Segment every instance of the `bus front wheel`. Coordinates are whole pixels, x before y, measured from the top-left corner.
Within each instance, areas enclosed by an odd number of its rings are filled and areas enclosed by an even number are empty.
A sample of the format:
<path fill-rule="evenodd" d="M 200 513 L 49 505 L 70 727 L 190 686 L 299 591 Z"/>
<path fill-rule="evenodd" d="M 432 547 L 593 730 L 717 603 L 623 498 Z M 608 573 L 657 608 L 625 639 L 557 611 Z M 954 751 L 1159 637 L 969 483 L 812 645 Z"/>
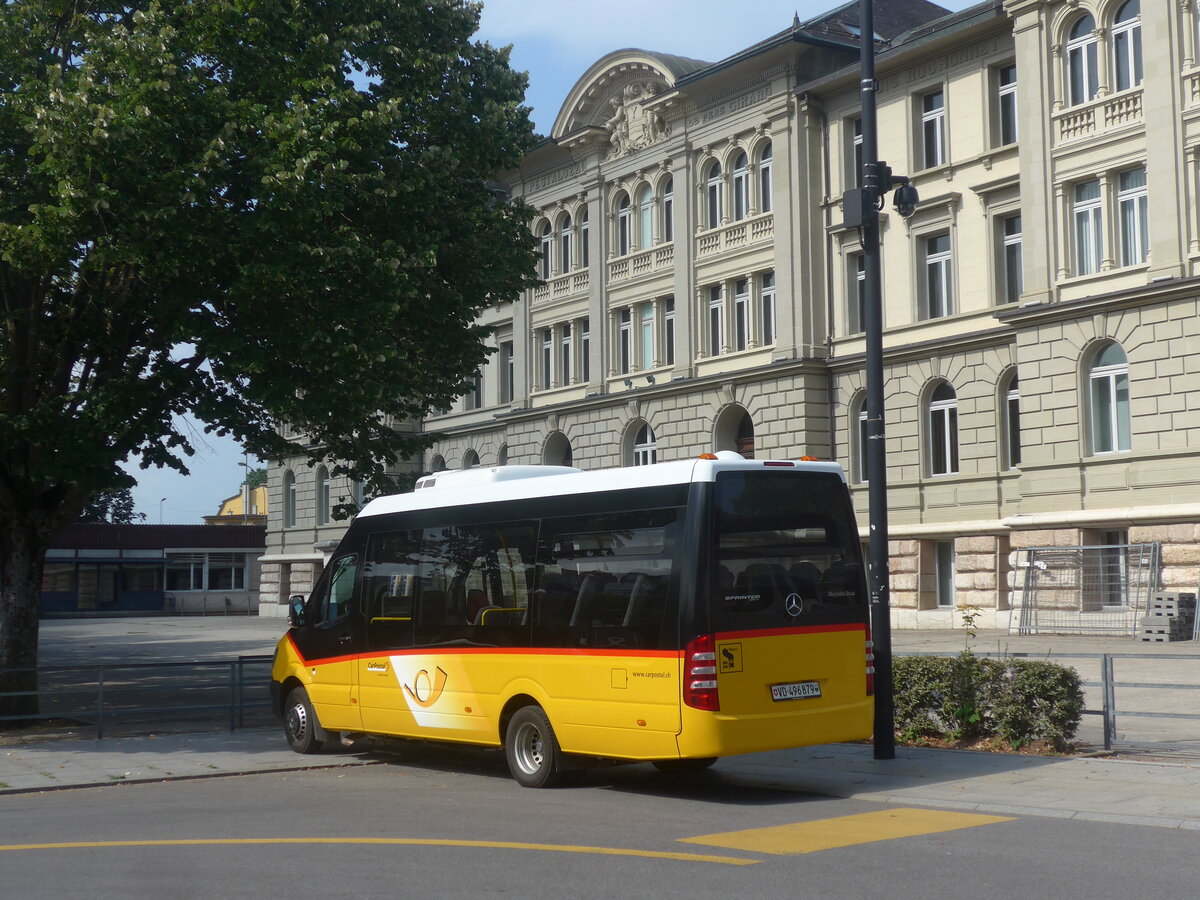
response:
<path fill-rule="evenodd" d="M 505 740 L 506 758 L 513 778 L 524 787 L 536 788 L 553 786 L 561 781 L 562 754 L 548 718 L 540 707 L 531 705 L 523 707 L 514 713 L 507 726 Z"/>
<path fill-rule="evenodd" d="M 284 711 L 284 727 L 287 740 L 291 749 L 298 753 L 305 754 L 317 753 L 322 749 L 323 743 L 317 736 L 318 724 L 314 710 L 304 688 L 296 687 L 288 695 Z"/>

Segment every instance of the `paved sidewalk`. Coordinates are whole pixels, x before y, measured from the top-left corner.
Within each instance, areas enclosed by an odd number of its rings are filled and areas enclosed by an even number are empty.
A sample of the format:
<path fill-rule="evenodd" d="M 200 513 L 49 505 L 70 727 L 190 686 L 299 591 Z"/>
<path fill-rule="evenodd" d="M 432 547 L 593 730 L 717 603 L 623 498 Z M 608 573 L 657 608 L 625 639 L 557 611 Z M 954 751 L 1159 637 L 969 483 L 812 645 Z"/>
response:
<path fill-rule="evenodd" d="M 870 745 L 840 744 L 727 758 L 712 770 L 724 780 L 786 791 L 910 805 L 1148 825 L 1200 831 L 1200 760 L 1168 763 L 1120 759 L 1056 758 L 900 747 L 894 760 L 876 761 Z M 100 741 L 38 742 L 0 747 L 0 795 L 69 788 L 286 771 L 317 767 L 382 764 L 400 767 L 407 765 L 389 753 L 337 750 L 307 757 L 290 752 L 277 729 L 224 733 L 131 738 Z"/>

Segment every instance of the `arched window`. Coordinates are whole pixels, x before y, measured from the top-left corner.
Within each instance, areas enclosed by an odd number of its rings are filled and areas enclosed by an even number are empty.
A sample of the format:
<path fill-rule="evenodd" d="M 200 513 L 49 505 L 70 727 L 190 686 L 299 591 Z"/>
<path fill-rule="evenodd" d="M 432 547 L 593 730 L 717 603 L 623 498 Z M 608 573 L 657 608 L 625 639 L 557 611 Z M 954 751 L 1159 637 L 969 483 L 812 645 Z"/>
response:
<path fill-rule="evenodd" d="M 762 149 L 760 156 L 758 179 L 759 193 L 759 201 L 758 205 L 760 214 L 773 210 L 772 195 L 772 145 L 769 141 Z"/>
<path fill-rule="evenodd" d="M 430 464 L 430 473 L 435 473 L 447 470 L 447 468 L 444 457 L 439 454 L 435 454 L 432 458 Z"/>
<path fill-rule="evenodd" d="M 706 207 L 707 225 L 710 229 L 720 227 L 723 211 L 721 167 L 719 162 L 713 162 L 708 168 L 706 176 Z"/>
<path fill-rule="evenodd" d="M 1098 41 L 1095 31 L 1095 22 L 1091 15 L 1084 14 L 1070 29 L 1066 48 L 1067 57 L 1068 99 L 1069 105 L 1077 105 L 1091 101 L 1098 91 L 1098 70 L 1097 55 Z"/>
<path fill-rule="evenodd" d="M 331 520 L 331 502 L 330 477 L 327 468 L 321 465 L 317 471 L 315 480 L 316 496 L 316 507 L 317 525 L 327 525 Z"/>
<path fill-rule="evenodd" d="M 664 243 L 673 241 L 673 178 L 668 177 L 664 185 L 662 201 L 662 239 Z"/>
<path fill-rule="evenodd" d="M 473 468 L 478 466 L 480 462 L 478 454 L 473 450 L 469 450 L 464 454 L 462 468 L 467 469 Z"/>
<path fill-rule="evenodd" d="M 643 423 L 635 435 L 632 450 L 632 461 L 635 466 L 655 464 L 657 460 L 656 449 L 656 437 L 648 423 Z"/>
<path fill-rule="evenodd" d="M 543 450 L 543 463 L 547 465 L 572 466 L 572 449 L 568 438 L 561 432 L 555 432 L 548 437 Z"/>
<path fill-rule="evenodd" d="M 959 453 L 957 427 L 957 399 L 954 390 L 948 383 L 942 382 L 934 391 L 930 399 L 928 411 L 929 461 L 929 473 L 933 476 L 955 474 L 959 471 Z"/>
<path fill-rule="evenodd" d="M 508 465 L 508 444 L 502 444 L 498 452 L 497 464 L 501 466 Z"/>
<path fill-rule="evenodd" d="M 628 194 L 623 194 L 619 202 L 617 217 L 617 246 L 618 256 L 626 255 L 631 251 L 632 231 L 632 213 Z"/>
<path fill-rule="evenodd" d="M 852 432 L 851 436 L 852 464 L 851 470 L 857 483 L 865 484 L 869 481 L 868 452 L 867 414 L 866 397 L 864 393 L 851 408 L 856 410 L 852 418 Z"/>
<path fill-rule="evenodd" d="M 553 239 L 551 226 L 548 221 L 542 225 L 540 236 L 540 249 L 541 253 L 540 268 L 540 273 L 543 280 L 547 280 L 551 277 L 552 265 L 552 253 Z"/>
<path fill-rule="evenodd" d="M 638 194 L 639 238 L 639 249 L 647 249 L 653 245 L 653 194 L 649 185 L 643 185 Z"/>
<path fill-rule="evenodd" d="M 1131 448 L 1130 404 L 1127 359 L 1121 347 L 1114 343 L 1108 343 L 1096 356 L 1088 372 L 1092 452 L 1098 454 L 1126 451 Z"/>
<path fill-rule="evenodd" d="M 1002 438 L 1000 442 L 1003 455 L 1002 464 L 1005 469 L 1016 469 L 1021 463 L 1020 401 L 1019 394 L 1019 381 L 1015 371 L 1007 381 L 1001 394 L 1002 410 L 1001 420 Z"/>
<path fill-rule="evenodd" d="M 1143 82 L 1143 69 L 1140 20 L 1140 0 L 1128 0 L 1117 12 L 1112 30 L 1113 65 L 1115 76 L 1116 90 L 1120 91 L 1135 87 Z"/>
<path fill-rule="evenodd" d="M 748 215 L 749 197 L 749 181 L 748 160 L 745 152 L 740 152 L 735 159 L 732 177 L 733 203 L 733 221 L 740 221 Z"/>
<path fill-rule="evenodd" d="M 714 435 L 715 450 L 734 450 L 747 459 L 753 459 L 755 451 L 754 425 L 748 412 L 742 406 L 734 404 L 727 407 L 721 412 L 715 424 Z"/>
<path fill-rule="evenodd" d="M 284 527 L 294 527 L 297 522 L 297 493 L 295 476 L 293 472 L 289 470 L 284 473 L 283 488 L 283 513 Z"/>
<path fill-rule="evenodd" d="M 589 247 L 589 218 L 588 211 L 585 207 L 580 214 L 579 234 L 580 252 L 580 263 L 583 268 L 588 267 L 590 258 Z"/>
<path fill-rule="evenodd" d="M 568 213 L 562 219 L 560 231 L 560 265 L 563 273 L 571 271 L 573 257 L 572 248 L 574 236 L 571 217 Z"/>

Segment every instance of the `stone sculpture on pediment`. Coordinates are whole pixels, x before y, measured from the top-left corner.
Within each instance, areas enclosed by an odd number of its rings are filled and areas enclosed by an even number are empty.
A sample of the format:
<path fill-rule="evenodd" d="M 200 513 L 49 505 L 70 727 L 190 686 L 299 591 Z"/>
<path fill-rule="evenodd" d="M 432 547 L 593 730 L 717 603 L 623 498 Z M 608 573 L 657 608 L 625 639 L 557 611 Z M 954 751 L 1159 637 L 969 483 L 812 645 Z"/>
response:
<path fill-rule="evenodd" d="M 619 98 L 612 98 L 609 102 L 612 112 L 604 126 L 609 132 L 609 159 L 616 158 L 633 151 L 642 149 L 665 139 L 669 132 L 661 114 L 645 107 L 644 102 L 657 94 L 661 88 L 652 80 L 624 85 Z"/>

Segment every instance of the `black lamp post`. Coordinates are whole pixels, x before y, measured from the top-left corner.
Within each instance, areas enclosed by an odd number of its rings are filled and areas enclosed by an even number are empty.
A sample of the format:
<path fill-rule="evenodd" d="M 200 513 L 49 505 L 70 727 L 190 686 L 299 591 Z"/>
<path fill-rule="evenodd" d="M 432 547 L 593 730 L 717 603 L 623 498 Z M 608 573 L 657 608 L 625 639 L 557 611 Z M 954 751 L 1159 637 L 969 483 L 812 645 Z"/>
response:
<path fill-rule="evenodd" d="M 891 626 L 890 622 L 886 466 L 884 420 L 881 269 L 879 213 L 885 196 L 895 188 L 894 205 L 901 217 L 912 216 L 919 199 L 916 190 L 905 176 L 894 176 L 886 163 L 878 160 L 873 0 L 859 0 L 861 40 L 862 187 L 843 194 L 844 224 L 859 227 L 864 258 L 864 309 L 866 345 L 866 448 L 869 507 L 869 548 L 871 615 L 875 662 L 875 717 L 874 758 L 891 759 L 895 757 Z"/>

